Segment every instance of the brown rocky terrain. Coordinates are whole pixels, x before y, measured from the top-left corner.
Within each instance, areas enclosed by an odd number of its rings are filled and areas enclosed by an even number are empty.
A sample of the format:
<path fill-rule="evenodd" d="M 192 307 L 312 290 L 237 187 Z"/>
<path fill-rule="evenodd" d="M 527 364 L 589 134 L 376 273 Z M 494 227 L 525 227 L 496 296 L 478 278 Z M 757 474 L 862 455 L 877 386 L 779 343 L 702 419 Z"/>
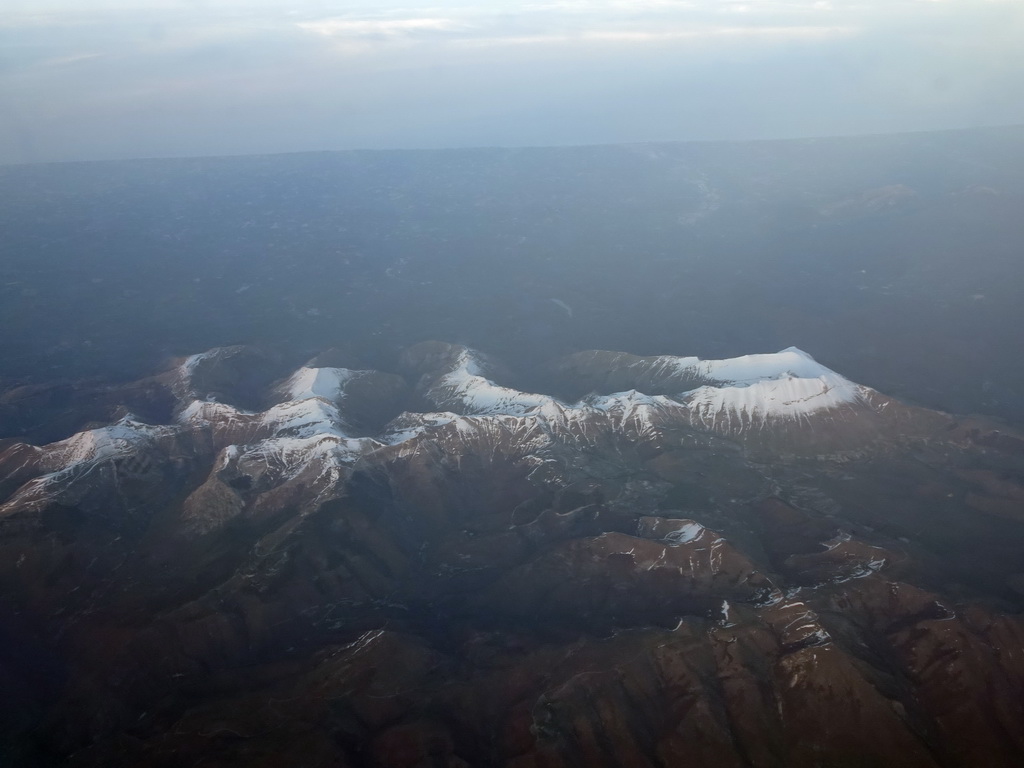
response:
<path fill-rule="evenodd" d="M 501 364 L 464 347 L 431 342 L 405 351 L 394 374 L 349 368 L 343 354 L 329 351 L 296 370 L 275 356 L 242 346 L 212 350 L 142 382 L 75 394 L 57 421 L 77 431 L 52 443 L 0 442 L 0 618 L 3 748 L 11 764 L 101 766 L 731 766 L 1011 766 L 1024 761 L 1024 438 L 1001 426 L 906 406 L 823 368 L 799 350 L 721 361 L 584 352 L 554 366 L 563 399 L 511 389 Z M 43 394 L 5 393 L 6 404 Z"/>

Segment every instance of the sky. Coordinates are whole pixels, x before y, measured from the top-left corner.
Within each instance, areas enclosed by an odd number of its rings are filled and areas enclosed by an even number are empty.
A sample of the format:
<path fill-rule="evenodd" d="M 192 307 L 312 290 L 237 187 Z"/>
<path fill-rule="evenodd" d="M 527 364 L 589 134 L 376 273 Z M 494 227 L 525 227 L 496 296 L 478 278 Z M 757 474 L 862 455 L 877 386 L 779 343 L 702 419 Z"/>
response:
<path fill-rule="evenodd" d="M 355 149 L 562 145 L 689 140 L 739 140 L 864 134 L 1024 123 L 1024 0 L 568 0 L 552 2 L 437 0 L 369 3 L 263 0 L 4 0 L 0 20 L 0 163 Z"/>

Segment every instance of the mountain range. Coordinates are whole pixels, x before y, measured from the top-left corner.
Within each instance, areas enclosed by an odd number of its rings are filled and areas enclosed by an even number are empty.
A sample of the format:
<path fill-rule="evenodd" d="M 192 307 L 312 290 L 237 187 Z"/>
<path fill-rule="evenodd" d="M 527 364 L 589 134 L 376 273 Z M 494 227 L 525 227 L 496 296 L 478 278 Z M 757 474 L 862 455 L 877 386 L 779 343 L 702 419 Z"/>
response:
<path fill-rule="evenodd" d="M 555 357 L 540 377 L 549 393 L 524 391 L 516 368 L 466 345 L 427 341 L 403 349 L 389 371 L 366 368 L 345 349 L 325 349 L 296 368 L 289 356 L 256 346 L 221 347 L 189 356 L 135 382 L 79 382 L 51 426 L 78 423 L 74 434 L 39 445 L 11 436 L 0 444 L 0 641 L 5 649 L 2 745 L 25 764 L 124 765 L 483 766 L 1011 766 L 1024 758 L 1024 435 L 1000 422 L 918 407 L 857 384 L 796 348 L 723 359 L 592 350 Z"/>

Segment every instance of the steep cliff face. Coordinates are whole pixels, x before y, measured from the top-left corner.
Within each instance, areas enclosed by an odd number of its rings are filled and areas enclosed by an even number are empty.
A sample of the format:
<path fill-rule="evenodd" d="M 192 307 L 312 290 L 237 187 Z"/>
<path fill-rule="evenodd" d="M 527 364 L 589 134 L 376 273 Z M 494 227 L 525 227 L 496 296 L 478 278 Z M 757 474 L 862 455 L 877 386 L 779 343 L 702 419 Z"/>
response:
<path fill-rule="evenodd" d="M 24 763 L 71 758 L 76 765 L 169 765 L 449 766 L 892 765 L 1017 765 L 1024 756 L 1024 511 L 1024 438 L 1001 428 L 904 405 L 830 371 L 799 350 L 718 361 L 587 351 L 558 362 L 553 375 L 573 400 L 515 390 L 500 363 L 465 347 L 431 342 L 406 350 L 395 374 L 351 369 L 329 352 L 291 372 L 273 357 L 245 347 L 211 350 L 151 379 L 102 393 L 108 402 L 172 402 L 163 421 L 125 413 L 51 444 L 0 443 L 0 576 L 3 622 L 6 747 Z"/>

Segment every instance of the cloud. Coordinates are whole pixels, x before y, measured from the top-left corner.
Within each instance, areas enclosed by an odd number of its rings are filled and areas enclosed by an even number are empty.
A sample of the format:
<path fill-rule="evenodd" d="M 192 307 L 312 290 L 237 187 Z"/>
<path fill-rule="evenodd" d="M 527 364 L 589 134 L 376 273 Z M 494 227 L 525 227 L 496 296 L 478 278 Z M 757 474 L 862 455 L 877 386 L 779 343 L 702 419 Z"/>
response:
<path fill-rule="evenodd" d="M 1024 4 L 1013 0 L 708 0 L 567 1 L 543 3 L 407 0 L 399 5 L 353 7 L 317 0 L 304 3 L 180 0 L 93 0 L 86 9 L 67 0 L 14 1 L 0 20 L 0 161 L 131 155 L 197 154 L 361 147 L 581 143 L 678 139 L 753 138 L 953 127 L 1024 120 Z"/>
<path fill-rule="evenodd" d="M 327 36 L 396 36 L 424 32 L 448 32 L 469 29 L 466 23 L 450 18 L 422 18 L 414 17 L 394 19 L 359 19 L 331 18 L 314 21 L 297 22 L 296 26 L 304 30 Z"/>

